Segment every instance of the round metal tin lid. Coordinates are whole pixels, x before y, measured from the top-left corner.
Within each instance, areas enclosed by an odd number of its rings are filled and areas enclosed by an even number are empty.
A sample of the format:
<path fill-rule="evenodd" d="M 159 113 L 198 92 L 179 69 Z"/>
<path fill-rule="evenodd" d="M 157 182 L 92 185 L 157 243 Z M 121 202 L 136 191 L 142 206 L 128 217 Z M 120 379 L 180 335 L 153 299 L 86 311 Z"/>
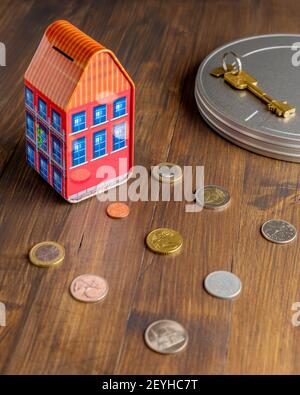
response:
<path fill-rule="evenodd" d="M 296 46 L 300 47 L 300 35 L 289 35 L 278 34 L 252 37 L 238 40 L 225 45 L 212 52 L 202 63 L 199 68 L 196 79 L 196 92 L 200 95 L 199 99 L 209 107 L 222 119 L 226 122 L 241 130 L 250 130 L 257 134 L 269 135 L 271 140 L 276 137 L 287 139 L 287 143 L 300 142 L 300 88 L 300 65 L 298 68 L 293 61 L 297 55 L 296 51 L 300 50 Z M 269 95 L 276 99 L 296 106 L 296 114 L 288 118 L 279 118 L 268 110 L 265 104 L 249 92 L 236 90 L 224 82 L 224 78 L 215 78 L 209 74 L 212 70 L 222 65 L 223 53 L 232 51 L 238 54 L 241 58 L 243 69 L 258 80 L 258 85 Z"/>
<path fill-rule="evenodd" d="M 290 152 L 283 147 L 279 147 L 270 145 L 268 146 L 264 143 L 259 142 L 235 131 L 225 126 L 220 124 L 217 120 L 206 113 L 204 109 L 202 111 L 200 110 L 203 117 L 208 124 L 218 133 L 223 137 L 235 144 L 241 147 L 256 153 L 262 155 L 278 159 L 283 160 L 294 162 L 300 162 L 300 149 L 298 154 L 294 152 Z"/>

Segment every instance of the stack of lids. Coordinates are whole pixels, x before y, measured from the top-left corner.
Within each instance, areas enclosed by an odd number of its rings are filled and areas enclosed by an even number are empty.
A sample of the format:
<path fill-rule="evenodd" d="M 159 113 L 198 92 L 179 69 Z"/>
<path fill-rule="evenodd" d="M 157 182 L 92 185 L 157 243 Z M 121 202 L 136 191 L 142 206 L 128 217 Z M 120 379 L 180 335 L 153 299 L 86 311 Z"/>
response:
<path fill-rule="evenodd" d="M 295 162 L 300 162 L 300 35 L 275 34 L 246 38 L 232 42 L 217 49 L 204 59 L 198 70 L 195 85 L 195 97 L 200 113 L 209 125 L 223 137 L 240 146 L 256 153 L 275 158 Z M 236 53 L 241 62 L 242 69 L 255 78 L 258 82 L 258 86 L 271 97 L 279 101 L 285 101 L 296 107 L 296 113 L 287 117 L 280 117 L 269 111 L 267 105 L 249 91 L 235 89 L 229 84 L 225 82 L 223 76 L 217 78 L 210 73 L 217 68 L 221 67 L 224 54 L 229 52 Z"/>

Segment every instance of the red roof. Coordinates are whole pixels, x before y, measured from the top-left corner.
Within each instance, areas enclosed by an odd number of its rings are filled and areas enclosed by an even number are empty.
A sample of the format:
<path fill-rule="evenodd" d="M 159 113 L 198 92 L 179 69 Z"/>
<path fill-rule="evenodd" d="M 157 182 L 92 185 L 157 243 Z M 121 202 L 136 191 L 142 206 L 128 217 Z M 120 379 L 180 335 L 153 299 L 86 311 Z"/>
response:
<path fill-rule="evenodd" d="M 80 65 L 84 68 L 91 56 L 105 48 L 103 46 L 93 39 L 68 22 L 63 20 L 59 20 L 51 24 L 48 28 L 45 34 L 52 46 L 58 48 L 72 58 L 76 63 Z"/>
<path fill-rule="evenodd" d="M 107 72 L 117 83 L 111 83 L 111 90 L 124 89 L 133 83 L 112 52 L 108 50 L 67 21 L 60 20 L 51 24 L 44 35 L 40 44 L 25 74 L 25 79 L 39 90 L 60 108 L 66 110 L 70 101 L 74 104 L 75 99 L 73 94 L 79 84 L 82 74 L 86 70 L 90 60 L 95 54 L 98 54 L 96 60 L 98 62 L 102 60 L 101 53 L 109 53 L 111 59 L 110 63 L 118 66 L 121 70 L 124 76 L 114 76 L 115 72 L 112 69 L 112 64 Z M 99 81 L 98 85 L 92 84 L 91 91 L 85 97 L 85 101 L 92 100 L 101 97 L 102 93 L 98 90 L 103 88 L 103 82 Z M 109 65 L 109 61 L 105 61 L 105 65 Z"/>

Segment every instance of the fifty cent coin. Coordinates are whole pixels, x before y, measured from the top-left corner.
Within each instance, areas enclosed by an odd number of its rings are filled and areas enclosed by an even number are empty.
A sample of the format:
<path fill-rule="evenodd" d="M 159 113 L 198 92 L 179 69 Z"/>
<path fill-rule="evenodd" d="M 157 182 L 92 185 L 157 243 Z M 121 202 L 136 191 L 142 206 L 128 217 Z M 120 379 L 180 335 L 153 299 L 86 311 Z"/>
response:
<path fill-rule="evenodd" d="M 261 232 L 266 239 L 272 242 L 280 244 L 285 244 L 290 242 L 295 239 L 297 235 L 297 231 L 295 227 L 291 224 L 286 221 L 282 220 L 277 220 L 273 219 L 264 223 L 261 228 Z"/>
<path fill-rule="evenodd" d="M 52 241 L 44 241 L 33 246 L 29 253 L 29 258 L 32 264 L 41 267 L 46 267 L 55 266 L 62 262 L 65 256 L 65 252 L 64 247 L 57 243 Z"/>
<path fill-rule="evenodd" d="M 107 281 L 102 277 L 91 274 L 84 274 L 75 278 L 72 282 L 70 288 L 71 295 L 77 300 L 83 302 L 90 303 L 94 303 L 104 299 L 107 294 L 109 289 Z"/>
<path fill-rule="evenodd" d="M 230 196 L 228 191 L 223 188 L 219 186 L 213 185 L 208 185 L 203 188 L 200 188 L 196 191 L 195 196 L 196 202 L 202 207 L 215 210 L 222 209 L 226 208 L 230 202 Z"/>
<path fill-rule="evenodd" d="M 154 351 L 163 354 L 173 354 L 181 351 L 187 346 L 188 342 L 188 334 L 184 327 L 179 323 L 175 321 L 169 320 L 159 320 L 149 325 L 145 332 L 144 337 L 146 343 L 149 348 Z"/>
<path fill-rule="evenodd" d="M 156 253 L 165 254 L 173 254 L 178 252 L 182 249 L 183 241 L 182 237 L 177 231 L 167 228 L 159 228 L 152 231 L 148 234 L 146 239 L 146 243 L 149 249 Z"/>

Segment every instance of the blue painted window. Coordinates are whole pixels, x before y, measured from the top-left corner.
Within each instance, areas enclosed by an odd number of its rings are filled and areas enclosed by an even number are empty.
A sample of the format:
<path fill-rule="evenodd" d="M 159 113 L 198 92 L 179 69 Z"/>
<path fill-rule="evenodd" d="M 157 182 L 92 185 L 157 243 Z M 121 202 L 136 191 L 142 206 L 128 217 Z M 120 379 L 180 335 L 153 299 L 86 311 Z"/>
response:
<path fill-rule="evenodd" d="M 61 144 L 60 140 L 53 136 L 52 137 L 52 156 L 55 161 L 59 164 L 61 164 L 62 156 L 61 148 Z"/>
<path fill-rule="evenodd" d="M 33 167 L 35 166 L 35 159 L 34 148 L 29 144 L 27 144 L 26 148 L 27 156 L 27 160 L 29 164 Z"/>
<path fill-rule="evenodd" d="M 72 150 L 72 166 L 76 166 L 82 164 L 86 161 L 86 139 L 87 138 L 83 137 L 73 141 Z"/>
<path fill-rule="evenodd" d="M 122 123 L 114 125 L 113 130 L 113 151 L 115 151 L 125 147 L 126 145 L 126 124 L 127 123 L 123 122 Z"/>
<path fill-rule="evenodd" d="M 48 181 L 48 162 L 41 154 L 40 156 L 40 162 L 39 160 L 40 168 L 40 173 L 43 178 L 47 181 Z"/>
<path fill-rule="evenodd" d="M 55 189 L 59 192 L 63 191 L 62 190 L 62 177 L 60 172 L 55 168 L 53 168 L 53 185 Z"/>
<path fill-rule="evenodd" d="M 59 113 L 54 110 L 52 110 L 52 125 L 56 130 L 61 131 L 61 117 Z"/>
<path fill-rule="evenodd" d="M 87 112 L 83 111 L 82 112 L 75 114 L 72 115 L 72 131 L 73 133 L 77 132 L 86 128 L 86 113 Z"/>
<path fill-rule="evenodd" d="M 37 137 L 38 147 L 47 153 L 48 153 L 48 135 L 46 129 L 42 125 L 38 123 L 37 128 Z"/>
<path fill-rule="evenodd" d="M 93 158 L 98 158 L 106 154 L 106 130 L 104 130 L 94 133 L 93 138 Z"/>
<path fill-rule="evenodd" d="M 34 139 L 34 120 L 32 116 L 28 113 L 26 111 L 26 132 L 27 136 L 29 136 L 33 141 Z"/>
<path fill-rule="evenodd" d="M 106 104 L 102 105 L 96 107 L 95 106 L 93 111 L 94 119 L 93 124 L 95 125 L 100 124 L 106 122 L 107 118 Z"/>
<path fill-rule="evenodd" d="M 126 114 L 126 96 L 115 101 L 113 105 L 113 117 L 116 118 L 122 116 Z"/>
<path fill-rule="evenodd" d="M 34 96 L 32 90 L 27 87 L 25 87 L 25 100 L 26 104 L 30 106 L 32 108 L 34 108 Z"/>
<path fill-rule="evenodd" d="M 38 112 L 41 117 L 46 120 L 47 118 L 47 106 L 45 102 L 40 98 L 38 98 Z"/>

